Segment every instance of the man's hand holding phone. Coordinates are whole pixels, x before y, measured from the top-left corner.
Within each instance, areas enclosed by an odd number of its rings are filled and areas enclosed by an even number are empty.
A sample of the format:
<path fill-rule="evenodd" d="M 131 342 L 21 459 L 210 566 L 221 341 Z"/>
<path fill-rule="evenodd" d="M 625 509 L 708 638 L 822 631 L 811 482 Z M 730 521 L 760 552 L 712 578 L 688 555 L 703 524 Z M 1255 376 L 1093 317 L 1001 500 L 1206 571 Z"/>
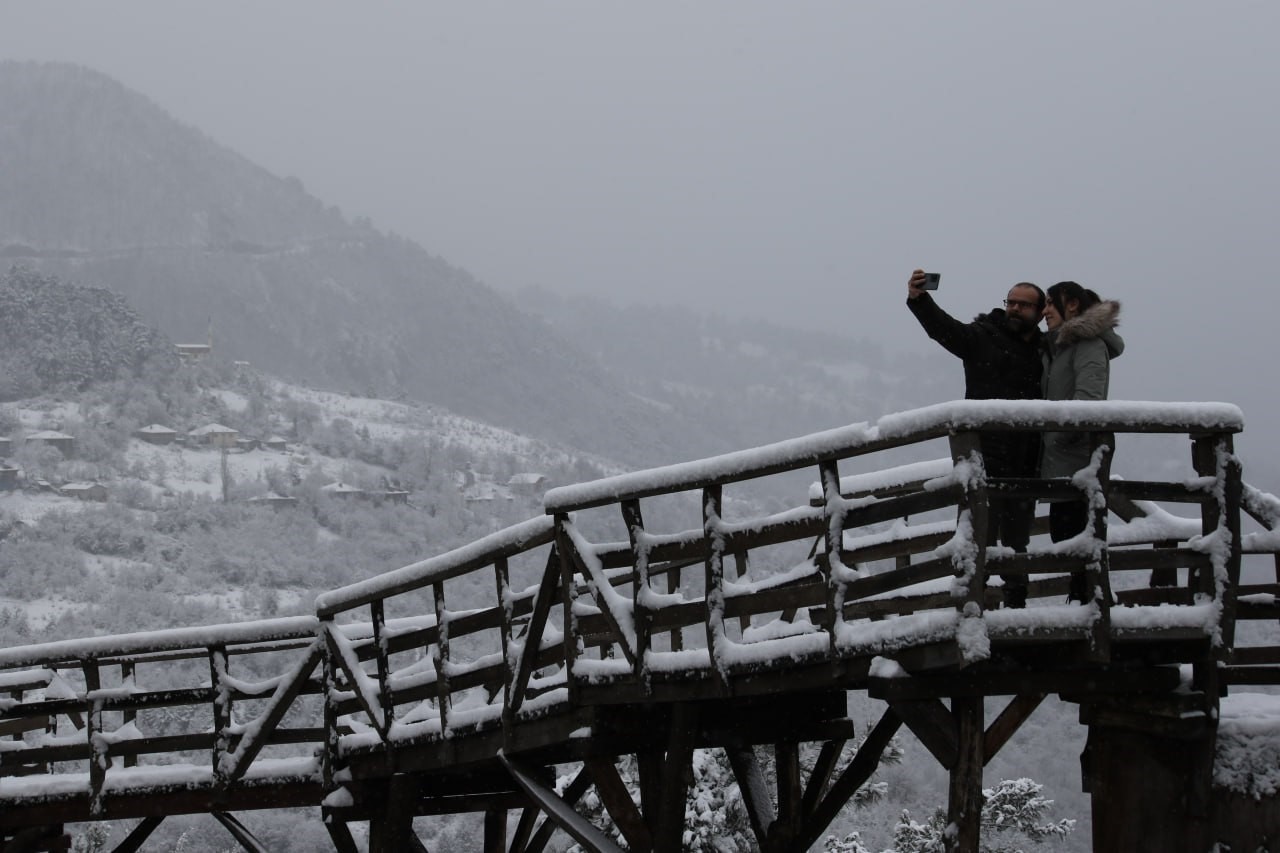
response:
<path fill-rule="evenodd" d="M 937 290 L 940 282 L 940 273 L 927 273 L 920 269 L 915 269 L 908 282 L 908 300 L 917 299 L 923 292 Z"/>

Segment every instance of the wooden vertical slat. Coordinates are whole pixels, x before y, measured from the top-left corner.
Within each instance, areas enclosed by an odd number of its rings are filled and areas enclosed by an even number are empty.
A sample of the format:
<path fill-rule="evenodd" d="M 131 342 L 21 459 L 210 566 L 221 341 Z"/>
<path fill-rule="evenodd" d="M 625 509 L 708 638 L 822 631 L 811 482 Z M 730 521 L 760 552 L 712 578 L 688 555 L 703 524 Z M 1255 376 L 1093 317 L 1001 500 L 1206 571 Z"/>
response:
<path fill-rule="evenodd" d="M 1099 559 L 1086 563 L 1085 573 L 1088 590 L 1086 602 L 1091 601 L 1098 607 L 1099 616 L 1090 626 L 1092 659 L 1102 662 L 1110 660 L 1110 609 L 1114 599 L 1111 589 L 1109 569 L 1109 550 L 1107 546 L 1107 529 L 1108 513 L 1106 497 L 1109 486 L 1111 465 L 1115 447 L 1115 436 L 1111 433 L 1090 433 L 1090 448 L 1092 456 L 1100 456 L 1096 476 L 1100 496 L 1086 493 L 1092 520 L 1093 536 Z"/>
<path fill-rule="evenodd" d="M 706 638 L 712 676 L 721 693 L 727 692 L 726 670 L 720 657 L 725 648 L 725 627 L 724 616 L 725 600 L 723 578 L 724 537 L 719 527 L 723 509 L 722 490 L 720 485 L 713 485 L 705 488 L 702 495 L 704 536 L 707 542 L 707 557 L 704 564 L 704 582 L 706 609 Z"/>
<path fill-rule="evenodd" d="M 136 677 L 136 667 L 134 661 L 125 661 L 120 664 L 121 679 L 123 685 Z M 122 712 L 122 725 L 126 726 L 136 723 L 137 713 L 136 709 L 130 708 Z M 133 767 L 137 765 L 137 755 L 131 754 L 123 757 L 123 766 L 128 767 Z"/>
<path fill-rule="evenodd" d="M 639 500 L 621 501 L 621 510 L 632 549 L 633 618 L 635 634 L 633 670 L 637 681 L 647 693 L 649 688 L 648 667 L 648 654 L 651 643 L 651 630 L 652 616 L 645 597 L 649 589 L 648 548 L 643 542 L 644 527 Z"/>
<path fill-rule="evenodd" d="M 231 728 L 233 709 L 230 687 L 224 682 L 228 671 L 228 656 L 225 646 L 213 646 L 208 650 L 211 679 L 213 727 L 214 736 L 211 759 L 214 775 L 220 782 L 224 781 L 223 769 L 223 759 L 229 751 L 231 738 Z"/>
<path fill-rule="evenodd" d="M 837 460 L 827 460 L 819 463 L 819 474 L 823 495 L 824 540 L 825 548 L 826 607 L 825 626 L 829 634 L 829 643 L 834 655 L 838 641 L 839 627 L 843 622 L 843 610 L 845 583 L 842 572 L 845 565 L 843 544 L 845 509 L 844 501 L 839 488 L 840 475 Z"/>
<path fill-rule="evenodd" d="M 745 550 L 734 551 L 735 580 L 742 581 L 749 577 L 749 555 Z M 743 613 L 738 620 L 740 633 L 747 630 L 751 625 L 751 615 L 748 613 Z"/>
<path fill-rule="evenodd" d="M 101 696 L 92 696 L 101 690 L 101 681 L 98 661 L 91 659 L 80 661 L 86 684 L 87 710 L 85 730 L 90 750 L 89 767 L 90 793 L 90 815 L 96 817 L 102 815 L 104 809 L 103 796 L 106 773 L 111 763 L 107 746 L 99 735 L 103 733 L 103 701 Z"/>
<path fill-rule="evenodd" d="M 331 791 L 336 788 L 335 776 L 339 746 L 337 702 L 337 673 L 339 669 L 334 660 L 334 652 L 326 637 L 332 629 L 332 617 L 323 617 L 320 621 L 317 639 L 321 654 L 322 676 L 322 691 L 324 742 L 321 754 L 321 767 L 324 790 Z"/>
<path fill-rule="evenodd" d="M 769 851 L 793 850 L 803 820 L 803 793 L 798 744 L 793 741 L 775 743 L 775 771 L 777 790 L 777 813 L 769 834 Z"/>
<path fill-rule="evenodd" d="M 666 575 L 667 594 L 678 594 L 682 581 L 682 568 L 679 563 L 668 568 Z M 681 651 L 683 647 L 683 640 L 682 629 L 679 625 L 671 629 L 669 633 L 669 643 L 672 651 Z"/>
<path fill-rule="evenodd" d="M 985 564 L 990 518 L 989 491 L 985 486 L 985 472 L 980 479 L 970 482 L 961 500 L 961 512 L 967 511 L 971 522 L 973 542 L 973 565 L 966 581 L 966 595 L 958 601 L 958 609 L 969 610 L 971 604 L 979 614 L 982 610 L 985 598 L 986 573 Z M 967 462 L 973 464 L 984 465 L 979 435 L 973 431 L 951 435 L 950 440 L 951 455 L 956 463 Z"/>
<path fill-rule="evenodd" d="M 437 678 L 437 696 L 442 734 L 448 732 L 451 697 L 449 682 L 448 665 L 450 657 L 449 646 L 449 616 L 446 606 L 443 583 L 437 582 L 432 585 L 434 607 L 437 623 L 437 642 L 433 662 Z"/>
<path fill-rule="evenodd" d="M 573 606 L 576 599 L 576 587 L 573 579 L 574 573 L 573 544 L 567 530 L 569 516 L 565 513 L 558 513 L 554 516 L 555 534 L 555 547 L 559 557 L 561 577 L 561 591 L 563 614 L 563 641 L 565 673 L 570 703 L 577 703 L 580 692 L 580 688 L 573 674 L 574 666 L 578 653 L 580 632 Z"/>
<path fill-rule="evenodd" d="M 494 571 L 499 622 L 500 645 L 503 663 L 503 697 L 504 723 L 509 724 L 512 688 L 515 680 L 515 673 L 511 658 L 512 622 L 513 606 L 511 601 L 509 561 L 503 556 L 494 561 Z"/>
<path fill-rule="evenodd" d="M 394 699 L 390 682 L 390 666 L 385 633 L 385 604 L 383 599 L 374 599 L 370 604 L 371 619 L 380 704 L 383 716 L 383 732 L 384 738 L 394 722 Z"/>

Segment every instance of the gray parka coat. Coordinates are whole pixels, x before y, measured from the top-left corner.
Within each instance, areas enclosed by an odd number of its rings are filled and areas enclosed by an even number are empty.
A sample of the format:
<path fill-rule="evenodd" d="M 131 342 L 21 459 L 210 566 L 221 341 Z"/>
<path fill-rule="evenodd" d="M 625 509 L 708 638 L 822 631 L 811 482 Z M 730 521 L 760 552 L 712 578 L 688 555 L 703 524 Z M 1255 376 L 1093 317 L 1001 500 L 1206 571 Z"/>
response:
<path fill-rule="evenodd" d="M 1123 339 L 1114 331 L 1119 322 L 1120 304 L 1114 301 L 1102 301 L 1047 334 L 1044 342 L 1042 382 L 1045 400 L 1105 400 L 1108 394 L 1110 360 L 1121 355 L 1124 349 Z M 1046 478 L 1069 477 L 1091 461 L 1086 433 L 1046 432 L 1043 437 L 1040 476 Z"/>

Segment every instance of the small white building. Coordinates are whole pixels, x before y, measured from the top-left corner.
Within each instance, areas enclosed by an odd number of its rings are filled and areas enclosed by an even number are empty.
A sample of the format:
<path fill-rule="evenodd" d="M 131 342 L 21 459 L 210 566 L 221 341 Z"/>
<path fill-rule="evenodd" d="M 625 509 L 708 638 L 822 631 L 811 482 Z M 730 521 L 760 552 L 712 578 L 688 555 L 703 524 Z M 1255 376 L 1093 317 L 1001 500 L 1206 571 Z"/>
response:
<path fill-rule="evenodd" d="M 74 438 L 67 434 L 52 430 L 45 430 L 26 435 L 24 443 L 29 444 L 42 444 L 57 448 L 66 456 L 70 456 L 73 452 Z"/>
<path fill-rule="evenodd" d="M 176 430 L 159 424 L 151 424 L 135 431 L 134 436 L 145 442 L 157 445 L 165 445 L 173 443 L 176 439 L 178 434 Z"/>
<path fill-rule="evenodd" d="M 188 432 L 188 438 L 189 444 L 225 448 L 234 448 L 240 435 L 237 430 L 217 423 L 211 423 Z"/>

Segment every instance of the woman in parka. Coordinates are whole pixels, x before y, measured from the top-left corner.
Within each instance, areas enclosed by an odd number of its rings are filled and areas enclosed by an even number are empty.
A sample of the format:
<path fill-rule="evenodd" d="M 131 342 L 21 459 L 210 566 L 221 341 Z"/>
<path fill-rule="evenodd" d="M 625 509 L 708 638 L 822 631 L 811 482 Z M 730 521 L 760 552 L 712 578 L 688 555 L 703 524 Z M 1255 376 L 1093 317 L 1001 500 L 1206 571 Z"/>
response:
<path fill-rule="evenodd" d="M 1064 281 L 1049 287 L 1044 315 L 1048 329 L 1044 342 L 1043 392 L 1046 400 L 1104 400 L 1108 396 L 1110 361 L 1123 353 L 1124 341 L 1115 331 L 1119 321 L 1120 303 L 1101 299 L 1097 294 L 1072 281 Z M 1043 435 L 1040 475 L 1045 478 L 1068 478 L 1089 464 L 1091 456 L 1086 432 L 1048 432 Z M 1051 540 L 1058 542 L 1079 534 L 1087 527 L 1089 507 L 1082 499 L 1051 501 L 1049 513 Z M 1074 573 L 1069 599 L 1079 601 L 1087 600 L 1084 573 Z"/>

